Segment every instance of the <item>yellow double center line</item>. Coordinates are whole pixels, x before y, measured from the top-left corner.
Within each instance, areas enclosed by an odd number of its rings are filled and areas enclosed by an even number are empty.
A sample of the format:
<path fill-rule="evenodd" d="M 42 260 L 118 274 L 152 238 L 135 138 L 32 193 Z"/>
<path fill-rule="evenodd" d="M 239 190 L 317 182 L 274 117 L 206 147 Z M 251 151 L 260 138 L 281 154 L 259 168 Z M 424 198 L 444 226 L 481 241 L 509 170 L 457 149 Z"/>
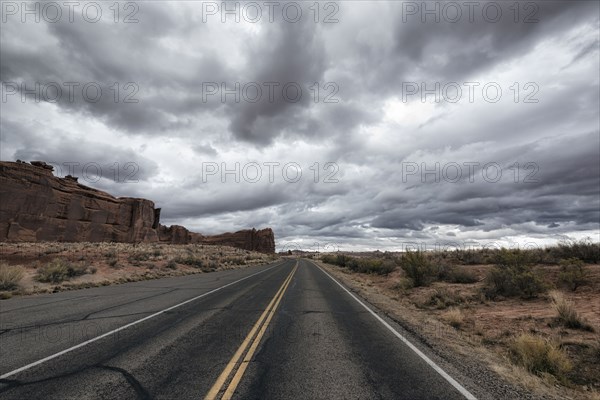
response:
<path fill-rule="evenodd" d="M 260 317 L 235 353 L 206 396 L 204 400 L 212 400 L 217 399 L 235 368 L 238 367 L 236 372 L 223 393 L 221 399 L 228 400 L 232 397 L 265 332 L 292 278 L 298 267 L 298 261 L 295 266 Z M 244 356 L 241 362 L 239 360 Z"/>

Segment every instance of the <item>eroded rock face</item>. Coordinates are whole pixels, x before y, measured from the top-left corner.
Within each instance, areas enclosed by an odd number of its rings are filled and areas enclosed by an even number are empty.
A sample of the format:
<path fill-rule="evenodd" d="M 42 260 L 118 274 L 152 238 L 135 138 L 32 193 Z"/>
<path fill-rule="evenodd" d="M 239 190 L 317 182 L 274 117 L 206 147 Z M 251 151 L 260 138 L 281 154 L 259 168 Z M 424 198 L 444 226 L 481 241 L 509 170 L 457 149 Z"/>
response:
<path fill-rule="evenodd" d="M 184 226 L 174 225 L 167 227 L 159 224 L 158 231 L 159 241 L 174 244 L 185 244 L 192 243 L 191 236 L 191 232 L 186 229 Z"/>
<path fill-rule="evenodd" d="M 176 225 L 168 227 L 160 225 L 160 209 L 155 208 L 153 201 L 137 198 L 117 198 L 105 192 L 94 189 L 78 183 L 77 178 L 69 176 L 60 178 L 53 175 L 51 166 L 40 161 L 30 163 L 20 162 L 0 162 L 0 241 L 33 242 L 37 241 L 94 242 L 160 242 L 176 244 L 200 243 L 231 246 L 249 250 L 267 253 L 275 253 L 274 232 L 269 228 L 261 230 L 252 229 L 212 236 L 206 236 L 189 231 L 184 227 Z"/>
<path fill-rule="evenodd" d="M 262 230 L 255 230 L 257 229 L 239 231 L 234 233 L 227 233 L 211 236 L 204 236 L 201 243 L 219 245 L 227 245 L 249 250 L 254 250 L 266 253 L 275 253 L 275 247 L 274 234 L 270 227 Z"/>
<path fill-rule="evenodd" d="M 117 198 L 107 193 L 79 184 L 74 178 L 58 178 L 53 175 L 51 167 L 41 161 L 34 165 L 23 163 L 0 162 L 0 241 L 57 241 L 74 242 L 81 241 L 98 242 L 103 241 L 126 242 L 158 241 L 157 231 L 153 229 L 155 215 L 153 202 L 145 199 L 129 198 Z"/>

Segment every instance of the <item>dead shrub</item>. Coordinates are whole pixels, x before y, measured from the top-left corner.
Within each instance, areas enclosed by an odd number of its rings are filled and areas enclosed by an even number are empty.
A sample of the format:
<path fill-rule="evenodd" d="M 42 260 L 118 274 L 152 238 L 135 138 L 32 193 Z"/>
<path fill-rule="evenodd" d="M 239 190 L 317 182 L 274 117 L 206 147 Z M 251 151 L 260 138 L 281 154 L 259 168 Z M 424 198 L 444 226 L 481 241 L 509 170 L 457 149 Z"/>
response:
<path fill-rule="evenodd" d="M 579 314 L 576 309 L 574 303 L 570 302 L 560 291 L 550 291 L 550 296 L 554 310 L 556 311 L 558 320 L 567 328 L 585 330 L 594 332 L 593 327 L 586 322 Z"/>
<path fill-rule="evenodd" d="M 561 380 L 565 379 L 567 373 L 572 369 L 572 365 L 565 351 L 561 349 L 558 345 L 547 340 L 541 337 L 528 334 L 522 334 L 516 338 L 510 346 L 510 352 L 513 362 L 522 366 L 530 372 L 540 376 L 545 374 L 549 374 Z"/>
<path fill-rule="evenodd" d="M 453 308 L 446 312 L 442 315 L 442 319 L 448 323 L 451 326 L 457 329 L 459 329 L 464 325 L 465 321 L 465 317 L 462 311 L 458 308 Z"/>
<path fill-rule="evenodd" d="M 0 264 L 0 290 L 11 290 L 16 289 L 19 285 L 19 283 L 24 276 L 26 270 L 21 266 L 11 266 L 4 262 Z"/>

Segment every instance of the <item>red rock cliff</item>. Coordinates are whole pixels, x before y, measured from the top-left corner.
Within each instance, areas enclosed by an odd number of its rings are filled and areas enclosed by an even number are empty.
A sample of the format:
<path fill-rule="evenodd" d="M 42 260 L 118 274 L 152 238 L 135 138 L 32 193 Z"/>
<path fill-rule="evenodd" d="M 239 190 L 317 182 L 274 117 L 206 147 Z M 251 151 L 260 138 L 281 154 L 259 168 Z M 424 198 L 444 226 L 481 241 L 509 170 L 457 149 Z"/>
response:
<path fill-rule="evenodd" d="M 275 249 L 273 232 L 269 229 L 260 230 L 246 230 L 214 236 L 203 236 L 176 225 L 167 228 L 159 224 L 160 209 L 155 209 L 153 201 L 136 198 L 117 198 L 105 192 L 94 189 L 78 183 L 76 178 L 68 176 L 64 178 L 55 177 L 52 172 L 52 167 L 42 162 L 34 162 L 30 164 L 22 162 L 0 162 L 0 241 L 34 242 L 39 241 L 56 241 L 75 242 L 79 241 L 100 242 L 162 242 L 178 244 L 193 243 L 220 244 L 273 254 Z"/>
<path fill-rule="evenodd" d="M 52 167 L 38 161 L 35 165 L 24 163 L 0 162 L 0 241 L 87 241 L 94 242 L 105 241 L 126 242 L 157 241 L 158 237 L 154 228 L 154 203 L 150 200 L 130 198 L 116 198 L 107 193 L 77 183 L 76 178 L 57 178 L 52 173 Z"/>
<path fill-rule="evenodd" d="M 227 233 L 211 236 L 204 236 L 201 240 L 203 244 L 227 245 L 245 249 L 261 249 L 260 251 L 267 253 L 274 253 L 275 249 L 274 234 L 270 227 L 262 230 L 255 230 L 257 229 L 239 231 L 234 233 Z"/>

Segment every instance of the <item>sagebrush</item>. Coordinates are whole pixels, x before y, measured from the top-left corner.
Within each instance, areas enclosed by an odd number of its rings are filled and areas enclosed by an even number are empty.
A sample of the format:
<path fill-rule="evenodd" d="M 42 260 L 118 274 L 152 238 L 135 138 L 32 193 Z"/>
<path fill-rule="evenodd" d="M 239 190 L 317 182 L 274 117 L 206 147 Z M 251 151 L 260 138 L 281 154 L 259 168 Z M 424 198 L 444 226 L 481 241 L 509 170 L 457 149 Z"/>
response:
<path fill-rule="evenodd" d="M 485 292 L 488 297 L 494 297 L 499 295 L 507 297 L 513 297 L 532 298 L 546 292 L 548 288 L 541 275 L 530 263 L 529 254 L 520 250 L 508 250 L 504 249 L 496 256 L 496 265 L 488 274 L 486 278 L 486 283 Z"/>
<path fill-rule="evenodd" d="M 59 283 L 74 277 L 86 274 L 87 272 L 87 266 L 83 263 L 72 263 L 66 260 L 57 258 L 38 269 L 36 279 L 41 282 Z"/>
<path fill-rule="evenodd" d="M 0 264 L 0 290 L 13 290 L 18 288 L 19 284 L 25 273 L 25 269 L 21 266 L 11 266 L 4 262 Z"/>

